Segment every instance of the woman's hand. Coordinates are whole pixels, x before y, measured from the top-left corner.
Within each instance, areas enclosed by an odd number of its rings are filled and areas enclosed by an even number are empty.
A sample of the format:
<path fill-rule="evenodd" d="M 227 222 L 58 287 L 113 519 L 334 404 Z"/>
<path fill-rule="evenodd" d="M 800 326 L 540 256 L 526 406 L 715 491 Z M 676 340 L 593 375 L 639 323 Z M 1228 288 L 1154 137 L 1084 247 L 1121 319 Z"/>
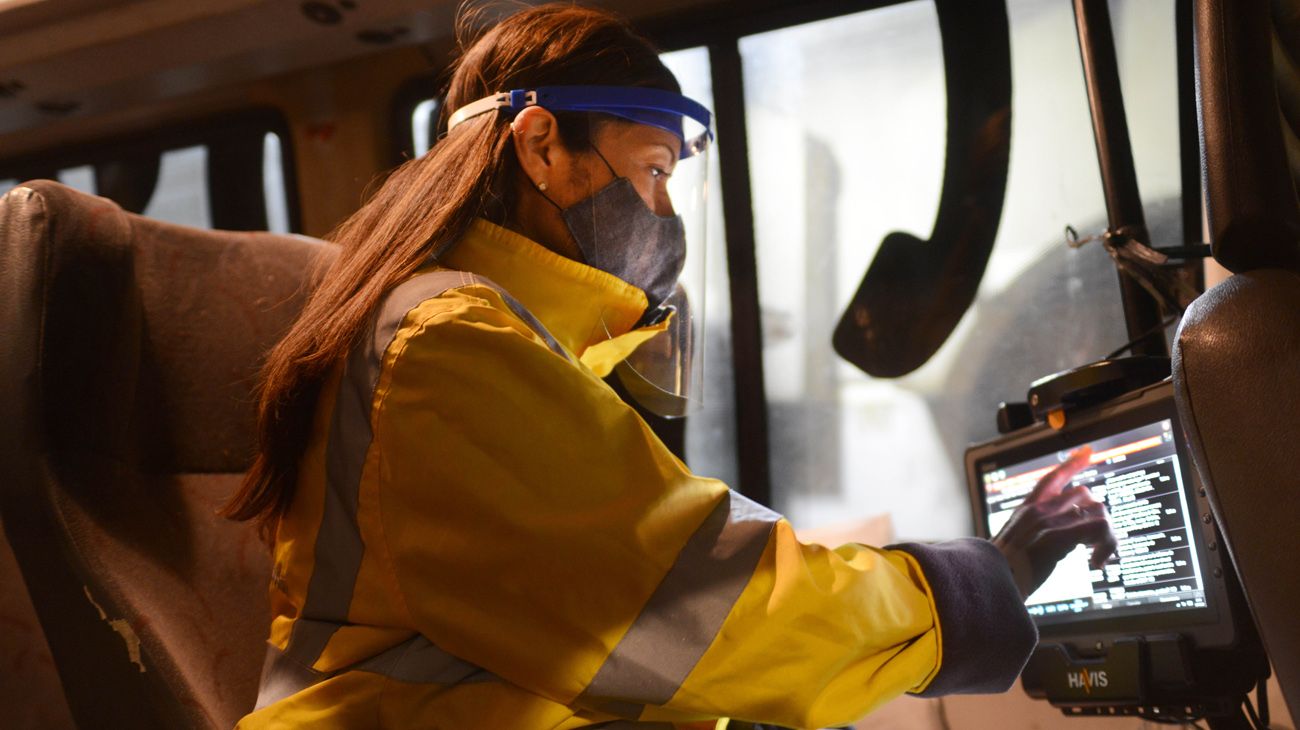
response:
<path fill-rule="evenodd" d="M 1091 566 L 1099 569 L 1117 549 L 1117 540 L 1111 530 L 1104 505 L 1096 500 L 1087 487 L 1066 489 L 1073 476 L 1087 465 L 1092 453 L 1090 448 L 1084 447 L 1074 452 L 1070 458 L 1043 477 L 1013 514 L 993 541 L 1007 559 L 1022 596 L 1027 598 L 1047 579 L 1059 561 L 1080 544 L 1092 547 Z"/>

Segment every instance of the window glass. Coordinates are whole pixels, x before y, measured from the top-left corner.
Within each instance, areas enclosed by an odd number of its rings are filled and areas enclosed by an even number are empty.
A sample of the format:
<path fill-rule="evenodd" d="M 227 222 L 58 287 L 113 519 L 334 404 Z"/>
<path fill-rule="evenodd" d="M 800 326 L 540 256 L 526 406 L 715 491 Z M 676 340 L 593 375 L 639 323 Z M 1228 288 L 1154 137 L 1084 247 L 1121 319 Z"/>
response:
<path fill-rule="evenodd" d="M 165 152 L 161 156 L 157 185 L 150 200 L 142 213 L 147 217 L 178 224 L 203 228 L 212 228 L 207 181 L 207 164 L 208 150 L 206 146 L 199 145 Z"/>
<path fill-rule="evenodd" d="M 434 133 L 438 104 L 437 100 L 432 98 L 420 101 L 413 109 L 411 117 L 411 125 L 414 156 L 419 157 L 428 152 L 434 140 Z"/>
<path fill-rule="evenodd" d="M 1181 168 L 1180 164 L 1175 11 L 1175 0 L 1157 0 L 1138 3 L 1109 1 L 1125 106 L 1138 181 L 1150 234 L 1155 245 L 1183 245 L 1181 209 Z"/>
<path fill-rule="evenodd" d="M 82 192 L 94 195 L 97 191 L 94 174 L 94 168 L 88 164 L 80 166 L 62 169 L 58 173 L 58 178 L 61 183 Z"/>
<path fill-rule="evenodd" d="M 264 135 L 262 179 L 267 218 L 268 230 L 274 233 L 289 233 L 290 229 L 288 200 L 284 174 L 284 165 L 286 161 L 283 155 L 280 137 L 276 133 L 269 132 Z"/>
<path fill-rule="evenodd" d="M 707 225 L 706 288 L 704 315 L 706 326 L 703 408 L 688 417 L 686 425 L 686 461 L 695 473 L 720 479 L 734 486 L 738 480 L 733 366 L 731 340 L 730 298 L 724 221 L 721 208 L 721 187 L 716 147 L 710 150 L 706 196 L 710 203 Z M 661 59 L 677 78 L 684 94 L 713 109 L 713 97 L 709 55 L 706 48 L 698 47 L 662 54 Z"/>
<path fill-rule="evenodd" d="M 1126 340 L 1114 266 L 1099 245 L 1069 251 L 1062 241 L 1065 224 L 1085 232 L 1100 231 L 1106 219 L 1071 6 L 1050 0 L 1010 0 L 1013 116 L 1008 190 L 998 236 L 976 303 L 938 353 L 917 371 L 898 379 L 873 379 L 838 358 L 831 348 L 831 334 L 885 235 L 898 229 L 929 238 L 943 176 L 946 110 L 941 40 L 933 2 L 912 2 L 751 36 L 741 40 L 763 328 L 774 503 L 799 527 L 823 526 L 887 512 L 899 538 L 940 539 L 971 533 L 961 454 L 969 443 L 994 437 L 997 402 L 1022 399 L 1029 383 L 1040 376 L 1100 358 Z M 1135 146 L 1163 145 L 1171 149 L 1138 154 L 1145 197 L 1162 201 L 1177 187 L 1176 111 L 1149 116 L 1148 109 L 1174 90 L 1172 30 L 1138 38 L 1151 22 L 1173 24 L 1172 0 L 1161 14 L 1146 4 L 1117 4 L 1115 25 L 1122 42 L 1127 98 L 1148 97 L 1129 106 Z"/>
<path fill-rule="evenodd" d="M 209 148 L 204 144 L 162 152 L 158 181 L 150 201 L 143 212 L 146 216 L 173 223 L 203 228 L 213 228 L 211 212 L 208 167 Z M 276 233 L 291 233 L 288 191 L 286 187 L 285 166 L 289 161 L 285 159 L 280 136 L 272 131 L 262 135 L 261 184 L 266 215 L 267 230 Z"/>

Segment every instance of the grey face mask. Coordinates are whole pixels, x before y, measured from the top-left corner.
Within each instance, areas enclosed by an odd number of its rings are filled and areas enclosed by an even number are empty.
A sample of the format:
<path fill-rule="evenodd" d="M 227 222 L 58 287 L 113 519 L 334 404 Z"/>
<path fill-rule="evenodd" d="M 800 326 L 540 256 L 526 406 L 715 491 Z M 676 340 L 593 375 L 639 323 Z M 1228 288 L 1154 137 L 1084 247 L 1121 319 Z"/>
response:
<path fill-rule="evenodd" d="M 660 216 L 648 207 L 628 178 L 616 175 L 614 180 L 591 196 L 561 211 L 561 215 L 574 238 L 588 265 L 611 274 L 645 292 L 648 300 L 647 318 L 653 319 L 655 313 L 674 291 L 685 262 L 686 246 L 683 220 L 680 215 Z"/>

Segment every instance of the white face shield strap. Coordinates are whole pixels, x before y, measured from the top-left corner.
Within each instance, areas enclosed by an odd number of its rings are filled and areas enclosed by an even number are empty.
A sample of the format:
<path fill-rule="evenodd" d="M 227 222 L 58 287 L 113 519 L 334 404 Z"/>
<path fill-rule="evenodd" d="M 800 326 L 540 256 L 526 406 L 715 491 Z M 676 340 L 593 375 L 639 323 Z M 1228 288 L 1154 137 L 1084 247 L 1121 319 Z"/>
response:
<path fill-rule="evenodd" d="M 649 306 L 639 324 L 642 328 L 630 335 L 606 323 L 607 338 L 632 337 L 643 342 L 615 368 L 626 388 L 648 410 L 664 417 L 683 417 L 700 405 L 703 382 L 704 324 L 695 314 L 704 312 L 707 211 L 707 158 L 712 139 L 712 114 L 702 105 L 682 95 L 660 89 L 601 86 L 557 86 L 499 92 L 456 109 L 449 119 L 448 134 L 470 119 L 498 111 L 508 118 L 533 105 L 555 112 L 585 112 L 611 116 L 671 133 L 678 151 L 676 163 L 654 171 L 654 190 L 671 201 L 671 211 L 653 210 L 638 193 L 632 179 L 645 173 L 637 159 L 604 159 L 615 180 L 560 213 L 589 265 L 611 273 L 646 292 Z"/>

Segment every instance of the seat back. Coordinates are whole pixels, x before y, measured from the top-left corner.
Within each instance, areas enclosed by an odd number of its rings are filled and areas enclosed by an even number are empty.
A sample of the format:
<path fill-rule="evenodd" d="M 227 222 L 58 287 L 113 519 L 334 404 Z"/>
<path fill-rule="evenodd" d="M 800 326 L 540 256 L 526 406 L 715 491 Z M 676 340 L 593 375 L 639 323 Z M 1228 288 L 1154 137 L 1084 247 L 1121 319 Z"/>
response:
<path fill-rule="evenodd" d="M 292 322 L 335 247 L 302 237 L 195 230 L 127 214 L 114 204 L 45 180 L 20 186 L 0 200 L 0 405 L 0 515 L 58 669 L 72 715 L 81 726 L 229 727 L 254 704 L 267 627 L 268 556 L 250 526 L 222 520 L 214 513 L 235 489 L 253 454 L 254 380 L 260 360 Z"/>
<path fill-rule="evenodd" d="M 1271 269 L 1237 274 L 1198 298 L 1189 309 L 1180 328 L 1174 352 L 1174 379 L 1180 415 L 1189 433 L 1193 456 L 1206 488 L 1225 543 L 1241 581 L 1258 629 L 1291 709 L 1300 708 L 1300 565 L 1294 558 L 1300 554 L 1300 273 Z"/>
<path fill-rule="evenodd" d="M 1300 178 L 1300 157 L 1286 153 L 1300 147 L 1300 79 L 1295 62 L 1300 59 L 1300 37 L 1293 22 L 1300 14 L 1297 0 L 1198 0 L 1196 6 L 1197 81 L 1207 221 L 1216 260 L 1237 274 L 1200 296 L 1186 312 L 1175 340 L 1173 371 L 1176 400 L 1226 548 L 1240 577 L 1248 603 L 1293 715 L 1300 706 L 1300 564 L 1300 409 L 1300 212 L 1294 180 Z"/>
<path fill-rule="evenodd" d="M 67 706 L 55 664 L 7 538 L 0 528 L 0 714 L 7 728 L 18 730 L 69 730 L 76 727 Z"/>

